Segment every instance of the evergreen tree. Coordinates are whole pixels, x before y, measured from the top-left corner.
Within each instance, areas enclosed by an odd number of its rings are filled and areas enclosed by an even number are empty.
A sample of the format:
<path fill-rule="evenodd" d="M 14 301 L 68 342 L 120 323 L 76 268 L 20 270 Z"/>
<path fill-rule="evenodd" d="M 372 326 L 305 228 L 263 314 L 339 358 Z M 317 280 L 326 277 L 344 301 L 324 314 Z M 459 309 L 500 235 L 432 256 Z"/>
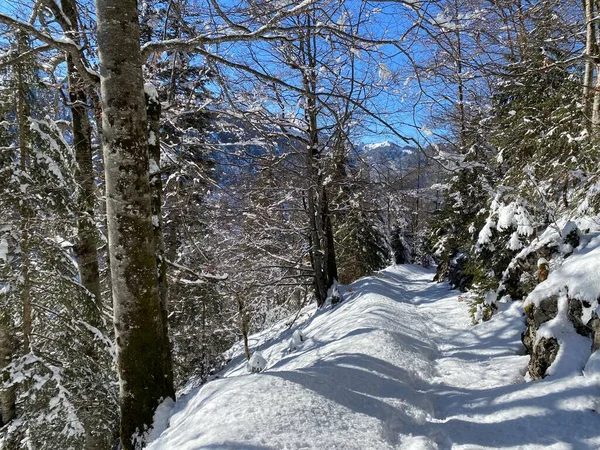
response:
<path fill-rule="evenodd" d="M 73 448 L 89 448 L 89 437 L 94 436 L 97 445 L 108 446 L 115 418 L 114 385 L 112 381 L 112 345 L 106 334 L 105 312 L 100 310 L 96 301 L 79 282 L 79 274 L 73 252 L 74 229 L 76 205 L 73 200 L 75 160 L 73 150 L 57 121 L 50 116 L 57 108 L 49 102 L 52 97 L 48 88 L 42 81 L 33 61 L 23 60 L 3 77 L 0 88 L 5 120 L 2 131 L 3 144 L 0 207 L 4 220 L 1 225 L 3 251 L 0 260 L 0 279 L 4 341 L 5 361 L 10 362 L 4 369 L 4 394 L 16 400 L 16 418 L 1 430 L 6 442 L 16 448 L 44 448 L 59 444 Z M 90 317 L 101 318 L 91 322 Z"/>

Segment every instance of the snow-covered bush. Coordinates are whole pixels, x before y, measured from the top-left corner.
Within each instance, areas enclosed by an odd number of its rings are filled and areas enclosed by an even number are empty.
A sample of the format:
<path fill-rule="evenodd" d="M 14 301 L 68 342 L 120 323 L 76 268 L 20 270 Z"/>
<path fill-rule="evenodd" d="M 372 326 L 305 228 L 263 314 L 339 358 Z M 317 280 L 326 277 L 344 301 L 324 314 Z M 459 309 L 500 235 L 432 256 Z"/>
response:
<path fill-rule="evenodd" d="M 298 350 L 306 340 L 306 336 L 304 334 L 301 330 L 295 330 L 290 340 L 289 347 L 289 351 L 292 352 Z"/>
<path fill-rule="evenodd" d="M 265 370 L 267 366 L 267 360 L 263 357 L 261 353 L 257 351 L 252 355 L 247 363 L 247 368 L 248 372 L 255 373 L 259 373 Z"/>
<path fill-rule="evenodd" d="M 327 301 L 329 301 L 331 305 L 334 305 L 343 301 L 343 297 L 339 289 L 339 284 L 337 280 L 336 281 L 335 279 L 333 284 L 329 289 L 327 295 Z"/>

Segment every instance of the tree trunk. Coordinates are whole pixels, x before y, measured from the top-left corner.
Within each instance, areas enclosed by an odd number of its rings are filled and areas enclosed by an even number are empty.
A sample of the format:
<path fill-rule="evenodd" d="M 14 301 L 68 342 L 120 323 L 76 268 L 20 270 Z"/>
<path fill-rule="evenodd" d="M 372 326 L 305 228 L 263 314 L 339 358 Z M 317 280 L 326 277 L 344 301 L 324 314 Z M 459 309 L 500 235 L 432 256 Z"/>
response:
<path fill-rule="evenodd" d="M 13 336 L 13 332 L 10 321 L 10 317 L 7 311 L 0 311 L 0 382 L 3 383 L 7 381 L 10 376 L 4 372 L 5 367 L 11 363 L 15 345 Z M 15 408 L 16 397 L 14 387 L 4 388 L 0 387 L 0 428 L 1 428 L 15 418 L 16 409 Z"/>
<path fill-rule="evenodd" d="M 25 355 L 31 351 L 32 313 L 31 299 L 30 260 L 30 242 L 29 225 L 31 212 L 25 197 L 20 202 L 19 210 L 20 218 L 20 237 L 21 273 L 19 279 L 19 283 L 23 316 L 23 350 Z M 28 127 L 26 112 L 25 83 L 23 69 L 23 63 L 20 62 L 16 67 L 17 77 L 17 118 L 19 130 L 20 168 L 23 174 L 27 173 L 28 169 L 28 141 L 26 131 Z M 18 40 L 19 53 L 25 52 L 27 46 L 23 35 L 19 33 Z"/>
<path fill-rule="evenodd" d="M 152 425 L 154 410 L 165 397 L 175 398 L 171 375 L 165 372 L 165 360 L 169 358 L 169 341 L 164 332 L 156 267 L 156 258 L 152 217 L 152 202 L 150 189 L 146 107 L 144 97 L 139 27 L 136 0 L 96 0 L 103 120 L 103 145 L 105 165 L 109 245 L 118 371 L 120 380 L 121 444 L 124 450 L 141 449 L 145 443 L 144 431 Z"/>
<path fill-rule="evenodd" d="M 246 311 L 242 295 L 238 293 L 235 294 L 237 301 L 239 318 L 240 328 L 243 338 L 245 355 L 247 360 L 250 360 L 251 354 L 250 354 L 248 337 L 249 331 L 249 316 L 247 311 Z"/>
<path fill-rule="evenodd" d="M 338 279 L 338 274 L 335 247 L 331 217 L 329 212 L 328 199 L 325 189 L 323 190 L 323 220 L 325 228 L 325 237 L 326 243 L 325 252 L 327 264 L 327 282 L 328 290 Z"/>
<path fill-rule="evenodd" d="M 152 85 L 146 85 L 146 100 L 148 123 L 149 172 L 152 201 L 152 213 L 153 231 L 156 250 L 156 260 L 163 332 L 164 336 L 168 336 L 168 291 L 167 268 L 163 230 L 162 207 L 162 174 L 160 168 L 160 124 L 161 106 L 156 91 Z M 171 378 L 169 383 L 173 384 L 172 354 L 170 345 L 167 345 L 168 356 L 165 360 L 165 375 Z"/>
<path fill-rule="evenodd" d="M 310 184 L 307 194 L 307 210 L 309 218 L 309 252 L 311 263 L 314 273 L 314 285 L 316 300 L 319 307 L 323 305 L 327 297 L 328 284 L 324 251 L 322 245 L 322 228 L 321 223 L 322 215 L 319 209 L 318 192 L 316 182 L 313 151 L 308 148 L 307 165 L 307 177 Z"/>
<path fill-rule="evenodd" d="M 83 81 L 74 63 L 71 55 L 67 54 L 67 67 L 70 107 L 72 119 L 72 129 L 76 163 L 75 178 L 77 185 L 77 241 L 74 248 L 81 283 L 87 290 L 89 294 L 88 301 L 81 307 L 81 315 L 84 321 L 97 328 L 102 328 L 102 305 L 95 219 L 95 177 L 92 156 L 93 154 L 88 106 L 88 99 Z M 105 444 L 105 434 L 96 429 L 95 418 L 86 414 L 82 418 L 85 431 L 85 450 L 102 450 Z M 75 0 L 61 0 L 62 11 L 71 29 L 65 31 L 68 37 L 79 44 L 81 40 L 79 36 L 77 5 Z M 89 344 L 89 355 L 94 355 L 95 350 L 93 344 Z"/>
<path fill-rule="evenodd" d="M 305 114 L 309 128 L 309 141 L 307 147 L 307 155 L 306 166 L 309 185 L 307 195 L 309 222 L 310 259 L 314 272 L 314 282 L 315 294 L 318 307 L 322 306 L 326 299 L 329 286 L 326 249 L 324 245 L 325 237 L 323 206 L 323 194 L 322 179 L 319 158 L 316 107 L 314 98 L 310 96 L 306 100 L 307 106 L 305 110 Z M 305 77 L 304 88 L 311 93 L 309 80 Z"/>
<path fill-rule="evenodd" d="M 322 306 L 327 298 L 328 291 L 338 277 L 332 226 L 328 206 L 328 199 L 323 183 L 321 162 L 319 158 L 317 135 L 316 131 L 311 134 L 309 147 L 307 151 L 307 178 L 310 183 L 307 194 L 307 201 L 309 220 L 309 240 L 310 248 L 309 252 L 312 266 L 314 271 L 314 280 L 315 294 L 318 306 Z M 308 122 L 313 124 L 316 128 L 316 118 Z"/>
<path fill-rule="evenodd" d="M 95 200 L 95 182 L 92 153 L 91 131 L 88 113 L 88 100 L 84 88 L 83 81 L 72 60 L 72 56 L 67 54 L 67 66 L 69 86 L 69 96 L 72 119 L 73 138 L 77 167 L 75 173 L 75 178 L 78 186 L 77 199 L 77 224 L 78 230 L 75 250 L 81 283 L 89 292 L 92 298 L 92 304 L 85 306 L 85 320 L 95 327 L 101 326 L 101 313 L 102 307 L 100 287 L 100 281 L 96 235 L 97 231 L 94 218 Z M 79 42 L 77 6 L 75 0 L 62 0 L 62 9 L 71 26 L 70 38 L 75 42 Z"/>
<path fill-rule="evenodd" d="M 305 38 L 301 40 L 299 49 L 304 67 L 302 77 L 306 105 L 304 111 L 308 134 L 306 168 L 309 185 L 307 195 L 309 222 L 309 240 L 310 248 L 309 253 L 314 273 L 314 282 L 315 294 L 318 307 L 322 306 L 327 298 L 328 290 L 337 278 L 337 266 L 336 262 L 332 227 L 328 209 L 328 201 L 323 180 L 323 169 L 320 154 L 318 135 L 318 111 L 316 98 L 317 92 L 317 67 L 316 48 L 310 29 L 312 25 L 312 18 L 309 14 L 307 18 L 307 26 Z"/>
<path fill-rule="evenodd" d="M 453 55 L 456 71 L 457 90 L 459 130 L 459 147 L 462 152 L 466 152 L 465 146 L 466 142 L 466 128 L 467 130 L 466 119 L 464 86 L 463 67 L 462 59 L 463 55 L 461 30 L 458 26 L 455 31 L 455 35 L 456 39 L 455 44 L 455 50 Z M 457 21 L 460 13 L 458 0 L 454 0 L 454 14 Z"/>
<path fill-rule="evenodd" d="M 594 0 L 583 0 L 586 25 L 586 31 L 585 54 L 586 58 L 583 81 L 583 100 L 585 116 L 589 124 L 591 123 L 592 107 L 593 99 L 591 94 L 594 88 L 593 82 L 594 84 L 593 76 L 596 64 L 592 61 L 592 57 L 596 56 L 596 34 L 595 25 L 593 21 L 594 17 Z"/>
<path fill-rule="evenodd" d="M 592 109 L 591 125 L 592 133 L 597 132 L 600 128 L 600 91 L 596 87 L 594 90 Z M 597 71 L 596 76 L 596 86 L 600 88 L 600 71 Z"/>

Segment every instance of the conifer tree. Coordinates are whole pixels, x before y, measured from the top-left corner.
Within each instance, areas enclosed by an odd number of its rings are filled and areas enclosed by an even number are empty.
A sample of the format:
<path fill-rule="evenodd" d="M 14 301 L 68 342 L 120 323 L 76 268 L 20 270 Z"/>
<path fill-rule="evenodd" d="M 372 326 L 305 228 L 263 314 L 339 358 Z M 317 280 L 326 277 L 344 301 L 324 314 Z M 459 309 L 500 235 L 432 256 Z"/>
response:
<path fill-rule="evenodd" d="M 23 57 L 2 81 L 0 96 L 3 100 L 14 97 L 11 92 L 18 92 L 15 103 L 8 102 L 2 133 L 5 145 L 1 156 L 4 175 L 1 179 L 0 209 L 5 220 L 1 226 L 3 251 L 0 260 L 0 277 L 4 332 L 12 330 L 3 348 L 5 361 L 9 362 L 3 372 L 6 399 L 16 398 L 15 419 L 2 429 L 7 445 L 16 445 L 29 435 L 25 442 L 32 448 L 42 448 L 60 443 L 86 449 L 107 446 L 115 418 L 112 377 L 112 345 L 105 333 L 104 315 L 95 300 L 80 283 L 72 249 L 73 227 L 76 208 L 71 195 L 76 184 L 74 176 L 75 162 L 72 148 L 53 114 L 59 107 L 52 103 L 49 89 L 40 77 L 34 60 Z M 23 38 L 16 46 L 28 42 Z M 4 410 L 11 413 L 6 402 Z"/>

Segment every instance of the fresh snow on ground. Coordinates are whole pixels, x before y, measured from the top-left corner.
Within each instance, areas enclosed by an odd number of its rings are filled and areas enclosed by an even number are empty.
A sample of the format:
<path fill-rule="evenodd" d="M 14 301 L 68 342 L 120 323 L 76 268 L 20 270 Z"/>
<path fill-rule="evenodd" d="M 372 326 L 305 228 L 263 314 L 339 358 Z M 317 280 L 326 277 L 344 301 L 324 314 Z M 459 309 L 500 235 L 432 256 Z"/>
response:
<path fill-rule="evenodd" d="M 524 379 L 528 357 L 524 356 L 520 338 L 524 325 L 521 305 L 517 303 L 498 303 L 500 310 L 490 322 L 472 325 L 465 302 L 458 302 L 458 292 L 449 290 L 448 285 L 432 283 L 433 271 L 409 265 L 390 268 L 346 286 L 339 286 L 345 301 L 333 307 L 304 309 L 291 328 L 284 322 L 250 339 L 252 351 L 258 350 L 267 363 L 262 373 L 249 373 L 241 345 L 234 347 L 231 362 L 218 378 L 200 387 L 188 387 L 173 408 L 168 427 L 148 450 L 197 450 L 338 449 L 342 450 L 411 449 L 469 449 L 492 448 L 534 449 L 600 449 L 600 383 L 596 360 L 586 368 L 586 377 L 580 372 L 563 377 L 551 376 L 541 381 L 526 383 Z"/>

